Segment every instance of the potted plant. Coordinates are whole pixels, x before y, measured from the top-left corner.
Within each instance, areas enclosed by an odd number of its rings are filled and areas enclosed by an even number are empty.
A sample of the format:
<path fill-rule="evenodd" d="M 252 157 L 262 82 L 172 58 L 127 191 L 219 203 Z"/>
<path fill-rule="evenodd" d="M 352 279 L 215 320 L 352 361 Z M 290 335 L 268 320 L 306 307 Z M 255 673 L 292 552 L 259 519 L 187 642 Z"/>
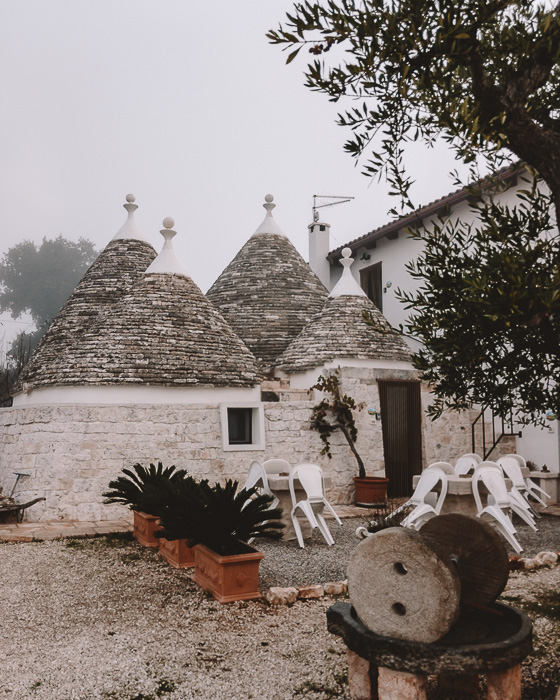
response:
<path fill-rule="evenodd" d="M 154 534 L 159 543 L 159 553 L 168 563 L 176 568 L 194 567 L 196 563 L 195 550 L 190 541 L 187 537 L 165 537 L 164 530 L 158 530 Z M 198 498 L 198 490 L 203 484 L 203 488 L 208 485 L 208 480 L 198 481 L 190 476 L 184 476 L 173 481 L 171 488 L 167 490 L 165 497 L 158 508 L 158 516 L 174 505 L 179 508 L 184 508 L 190 496 Z M 158 524 L 161 524 L 161 517 L 158 517 Z"/>
<path fill-rule="evenodd" d="M 139 463 L 133 465 L 132 469 L 122 469 L 123 475 L 109 483 L 110 490 L 103 494 L 105 503 L 120 503 L 126 505 L 133 511 L 134 519 L 133 534 L 137 541 L 146 546 L 157 548 L 160 544 L 154 533 L 158 527 L 159 512 L 176 484 L 187 476 L 185 470 L 176 470 L 174 466 L 164 468 L 160 461 L 157 466 L 151 463 L 147 469 Z"/>
<path fill-rule="evenodd" d="M 257 537 L 280 539 L 283 525 L 280 521 L 282 513 L 279 508 L 270 509 L 271 496 L 258 494 L 256 487 L 238 490 L 238 481 L 227 480 L 224 486 L 217 484 L 211 487 L 207 481 L 201 482 L 196 490 L 184 490 L 181 495 L 173 498 L 161 512 L 162 535 L 169 540 L 186 538 L 195 549 L 195 570 L 194 581 L 207 590 L 221 603 L 258 598 L 260 594 L 258 586 L 258 568 L 264 555 L 246 543 Z"/>
<path fill-rule="evenodd" d="M 342 393 L 338 373 L 334 372 L 328 376 L 322 375 L 312 388 L 321 392 L 326 395 L 313 409 L 311 417 L 311 427 L 319 432 L 320 437 L 324 445 L 321 454 L 325 454 L 331 459 L 330 438 L 334 431 L 340 430 L 344 436 L 358 465 L 358 476 L 354 478 L 356 505 L 369 506 L 386 500 L 387 485 L 389 480 L 384 477 L 367 476 L 363 461 L 358 452 L 355 445 L 358 434 L 353 411 L 357 408 L 354 398 Z"/>

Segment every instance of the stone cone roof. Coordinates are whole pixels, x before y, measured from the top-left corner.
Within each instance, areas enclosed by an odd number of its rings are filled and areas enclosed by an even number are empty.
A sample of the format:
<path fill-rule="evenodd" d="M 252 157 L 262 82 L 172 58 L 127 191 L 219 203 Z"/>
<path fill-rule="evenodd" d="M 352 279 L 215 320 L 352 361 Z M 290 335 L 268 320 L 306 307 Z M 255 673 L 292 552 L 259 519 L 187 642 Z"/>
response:
<path fill-rule="evenodd" d="M 255 385 L 257 370 L 254 357 L 188 276 L 163 273 L 152 273 L 146 275 L 86 332 L 56 367 L 57 385 L 129 385 L 249 387 Z"/>
<path fill-rule="evenodd" d="M 256 384 L 257 369 L 254 357 L 187 274 L 173 249 L 172 240 L 176 233 L 172 230 L 173 220 L 166 217 L 161 233 L 165 240 L 163 249 L 136 283 L 91 323 L 62 354 L 52 359 L 48 369 L 48 381 L 40 377 L 35 381 L 35 387 L 46 383 L 60 386 L 109 385 L 205 386 L 250 387 Z"/>
<path fill-rule="evenodd" d="M 276 365 L 276 369 L 287 373 L 302 372 L 315 368 L 339 358 L 348 358 L 366 360 L 410 361 L 411 354 L 405 342 L 390 326 L 386 319 L 367 296 L 343 295 L 329 297 L 322 310 L 312 320 L 284 352 Z M 374 324 L 370 325 L 364 318 L 364 311 Z"/>
<path fill-rule="evenodd" d="M 272 197 L 267 194 L 267 216 L 255 233 L 243 247 L 218 278 L 207 293 L 207 297 L 222 314 L 236 333 L 255 355 L 262 371 L 268 371 L 276 360 L 309 321 L 322 307 L 329 293 L 288 239 L 281 231 L 271 215 Z"/>
<path fill-rule="evenodd" d="M 136 239 L 113 239 L 100 254 L 79 283 L 45 334 L 21 375 L 16 391 L 26 384 L 28 388 L 57 385 L 59 381 L 59 365 L 64 364 L 64 359 L 86 330 L 92 326 L 100 315 L 115 305 L 140 277 L 156 256 L 155 250 L 149 243 Z"/>

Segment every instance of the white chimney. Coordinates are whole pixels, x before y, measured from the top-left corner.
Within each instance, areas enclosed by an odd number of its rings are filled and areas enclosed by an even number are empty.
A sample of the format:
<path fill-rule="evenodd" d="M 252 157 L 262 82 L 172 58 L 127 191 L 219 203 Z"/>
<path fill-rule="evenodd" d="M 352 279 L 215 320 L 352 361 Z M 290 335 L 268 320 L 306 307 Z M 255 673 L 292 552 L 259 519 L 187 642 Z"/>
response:
<path fill-rule="evenodd" d="M 318 221 L 316 221 L 308 226 L 309 234 L 309 263 L 310 267 L 324 285 L 330 292 L 331 287 L 330 264 L 327 258 L 330 246 L 330 224 Z"/>

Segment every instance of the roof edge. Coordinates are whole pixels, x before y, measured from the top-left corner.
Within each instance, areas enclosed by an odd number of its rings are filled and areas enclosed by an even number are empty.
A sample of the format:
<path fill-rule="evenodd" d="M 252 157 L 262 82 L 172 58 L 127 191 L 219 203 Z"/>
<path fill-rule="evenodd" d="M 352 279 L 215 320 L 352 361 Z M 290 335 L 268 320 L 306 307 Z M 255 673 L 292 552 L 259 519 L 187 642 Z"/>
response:
<path fill-rule="evenodd" d="M 454 206 L 472 197 L 472 188 L 496 181 L 504 182 L 509 188 L 521 173 L 526 170 L 526 166 L 519 161 L 511 165 L 505 167 L 493 174 L 480 179 L 470 185 L 466 186 L 414 211 L 376 229 L 350 242 L 340 246 L 328 253 L 327 259 L 331 264 L 339 261 L 342 256 L 342 250 L 348 246 L 354 253 L 361 247 L 371 246 L 378 240 L 385 237 L 389 238 L 395 236 L 399 230 L 409 227 L 419 227 L 424 219 L 443 212 L 450 207 Z"/>

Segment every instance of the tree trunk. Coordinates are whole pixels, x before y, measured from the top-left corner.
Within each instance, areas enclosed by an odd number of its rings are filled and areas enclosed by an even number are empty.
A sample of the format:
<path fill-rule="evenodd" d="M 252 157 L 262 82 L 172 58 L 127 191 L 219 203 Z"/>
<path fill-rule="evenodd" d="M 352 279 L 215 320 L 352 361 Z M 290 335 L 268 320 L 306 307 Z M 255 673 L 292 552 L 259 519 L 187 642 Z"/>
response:
<path fill-rule="evenodd" d="M 354 444 L 348 431 L 344 425 L 339 423 L 338 426 L 344 435 L 355 458 L 358 464 L 359 474 L 359 478 L 365 478 L 366 474 L 364 464 L 361 458 L 356 449 Z"/>

